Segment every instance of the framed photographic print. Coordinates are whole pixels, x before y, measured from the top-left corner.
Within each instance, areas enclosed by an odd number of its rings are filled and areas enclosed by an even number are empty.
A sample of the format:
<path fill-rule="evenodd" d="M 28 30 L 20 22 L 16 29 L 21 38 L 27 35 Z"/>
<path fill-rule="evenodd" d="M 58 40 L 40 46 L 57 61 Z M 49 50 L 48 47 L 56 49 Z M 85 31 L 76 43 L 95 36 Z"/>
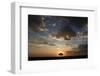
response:
<path fill-rule="evenodd" d="M 94 61 L 93 63 L 94 56 L 93 55 L 94 51 L 92 47 L 93 47 L 93 45 L 95 37 L 95 14 L 96 10 L 92 8 L 88 8 L 70 7 L 66 8 L 48 7 L 34 6 L 34 4 L 20 3 L 12 3 L 12 28 L 12 47 L 11 56 L 12 54 L 11 61 L 11 70 L 13 73 L 32 72 L 37 72 L 55 70 L 61 70 L 70 68 L 74 69 L 73 68 L 81 67 L 80 68 L 84 67 L 88 68 L 92 66 L 93 66 Z"/>
<path fill-rule="evenodd" d="M 58 59 L 68 59 L 73 58 L 71 59 L 78 58 L 88 58 L 88 42 L 87 44 L 88 38 L 88 26 L 87 28 L 88 22 L 88 18 L 86 17 L 79 17 L 63 16 L 55 16 L 39 15 L 28 15 L 28 61 L 41 60 Z"/>

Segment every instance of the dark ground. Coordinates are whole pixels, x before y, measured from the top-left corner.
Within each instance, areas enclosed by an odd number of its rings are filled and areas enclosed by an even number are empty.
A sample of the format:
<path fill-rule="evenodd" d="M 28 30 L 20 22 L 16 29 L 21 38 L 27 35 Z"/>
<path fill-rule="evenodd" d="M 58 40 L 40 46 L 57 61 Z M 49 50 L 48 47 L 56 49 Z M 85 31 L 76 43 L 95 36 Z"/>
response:
<path fill-rule="evenodd" d="M 60 57 L 30 57 L 29 56 L 28 61 L 41 60 L 53 60 L 66 59 L 79 59 L 84 58 L 88 58 L 88 55 L 82 55 L 80 56 L 72 56 Z"/>

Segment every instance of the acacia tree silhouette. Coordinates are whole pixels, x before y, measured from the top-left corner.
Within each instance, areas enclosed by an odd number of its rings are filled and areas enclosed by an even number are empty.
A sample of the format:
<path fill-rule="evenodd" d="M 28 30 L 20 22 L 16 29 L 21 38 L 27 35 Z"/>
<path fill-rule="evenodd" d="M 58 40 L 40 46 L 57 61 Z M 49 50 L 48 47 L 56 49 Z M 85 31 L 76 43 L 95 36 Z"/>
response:
<path fill-rule="evenodd" d="M 63 53 L 59 53 L 58 55 L 63 56 Z"/>

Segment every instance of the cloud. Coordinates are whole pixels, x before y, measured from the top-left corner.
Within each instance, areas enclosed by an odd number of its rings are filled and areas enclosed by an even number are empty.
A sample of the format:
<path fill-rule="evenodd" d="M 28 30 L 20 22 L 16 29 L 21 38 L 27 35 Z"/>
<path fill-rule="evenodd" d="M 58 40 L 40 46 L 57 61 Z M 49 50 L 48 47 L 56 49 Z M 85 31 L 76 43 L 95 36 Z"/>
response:
<path fill-rule="evenodd" d="M 59 41 L 63 41 L 64 39 L 64 37 L 57 38 L 56 35 L 49 34 L 48 38 L 49 36 L 49 39 L 51 39 Z"/>
<path fill-rule="evenodd" d="M 45 39 L 43 36 L 42 38 L 38 37 L 35 39 L 34 38 L 29 40 L 30 45 L 31 44 L 42 45 L 43 45 L 56 46 L 55 42 L 52 41 L 48 39 Z"/>
<path fill-rule="evenodd" d="M 43 16 L 33 15 L 28 15 L 28 26 L 33 30 L 31 31 L 40 32 L 48 31 L 49 30 L 45 27 L 47 26 L 45 25 Z"/>
<path fill-rule="evenodd" d="M 87 18 L 85 17 L 64 17 L 58 16 L 60 17 L 52 16 L 45 16 L 33 15 L 29 15 L 28 18 L 28 24 L 30 29 L 29 30 L 29 43 L 31 43 L 36 44 L 53 46 L 62 45 L 66 44 L 66 40 L 70 45 L 70 43 L 75 44 L 83 43 L 82 40 L 78 41 L 72 40 L 71 41 L 72 37 L 76 37 L 77 35 L 77 31 L 81 32 L 80 31 L 81 28 L 82 30 L 81 29 L 82 33 L 84 31 L 85 36 L 86 34 L 87 36 L 87 31 L 86 33 L 87 29 Z M 30 30 L 31 28 L 31 32 Z M 83 30 L 86 30 L 86 31 L 85 31 Z"/>
<path fill-rule="evenodd" d="M 56 46 L 56 44 L 52 43 L 48 43 L 48 45 L 52 46 Z"/>

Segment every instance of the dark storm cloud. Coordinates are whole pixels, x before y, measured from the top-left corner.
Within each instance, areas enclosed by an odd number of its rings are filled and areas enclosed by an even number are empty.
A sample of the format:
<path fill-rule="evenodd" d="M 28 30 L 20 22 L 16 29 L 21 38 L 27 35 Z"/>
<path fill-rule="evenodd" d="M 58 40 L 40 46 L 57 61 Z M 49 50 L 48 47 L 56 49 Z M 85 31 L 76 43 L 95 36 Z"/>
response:
<path fill-rule="evenodd" d="M 43 20 L 43 16 L 33 15 L 28 15 L 28 24 L 31 29 L 36 32 L 45 31 L 46 29 L 45 24 Z"/>
<path fill-rule="evenodd" d="M 64 16 L 63 21 L 63 23 L 61 27 L 57 33 L 56 36 L 57 38 L 64 37 L 65 40 L 68 40 L 67 36 L 68 37 L 72 37 L 77 35 L 77 31 L 78 32 L 84 31 L 84 34 L 88 33 L 86 32 L 88 31 L 83 29 L 84 27 L 86 30 L 87 26 L 88 21 L 87 17 L 67 17 L 65 18 Z M 69 20 L 69 21 L 68 22 L 68 20 Z"/>
<path fill-rule="evenodd" d="M 88 22 L 88 18 L 86 17 L 70 17 L 70 21 L 72 25 L 73 23 L 75 27 L 82 28 L 85 26 L 87 26 Z"/>
<path fill-rule="evenodd" d="M 68 26 L 65 26 L 61 28 L 59 32 L 58 32 L 56 36 L 57 38 L 62 37 L 64 37 L 65 40 L 67 40 L 67 36 L 70 36 L 68 37 L 72 36 L 76 36 L 76 32 L 72 30 L 72 28 Z"/>
<path fill-rule="evenodd" d="M 33 30 L 31 31 L 38 32 L 44 32 L 40 34 L 42 35 L 44 33 L 50 34 L 52 37 L 60 38 L 63 37 L 65 41 L 66 40 L 70 40 L 71 37 L 75 37 L 77 34 L 77 32 L 84 32 L 84 34 L 87 34 L 87 30 L 88 18 L 86 17 L 70 17 L 56 16 L 45 16 L 33 15 L 29 15 L 28 18 L 28 23 L 29 27 Z M 45 36 L 47 36 L 46 34 Z M 47 31 L 49 32 L 46 32 Z"/>

